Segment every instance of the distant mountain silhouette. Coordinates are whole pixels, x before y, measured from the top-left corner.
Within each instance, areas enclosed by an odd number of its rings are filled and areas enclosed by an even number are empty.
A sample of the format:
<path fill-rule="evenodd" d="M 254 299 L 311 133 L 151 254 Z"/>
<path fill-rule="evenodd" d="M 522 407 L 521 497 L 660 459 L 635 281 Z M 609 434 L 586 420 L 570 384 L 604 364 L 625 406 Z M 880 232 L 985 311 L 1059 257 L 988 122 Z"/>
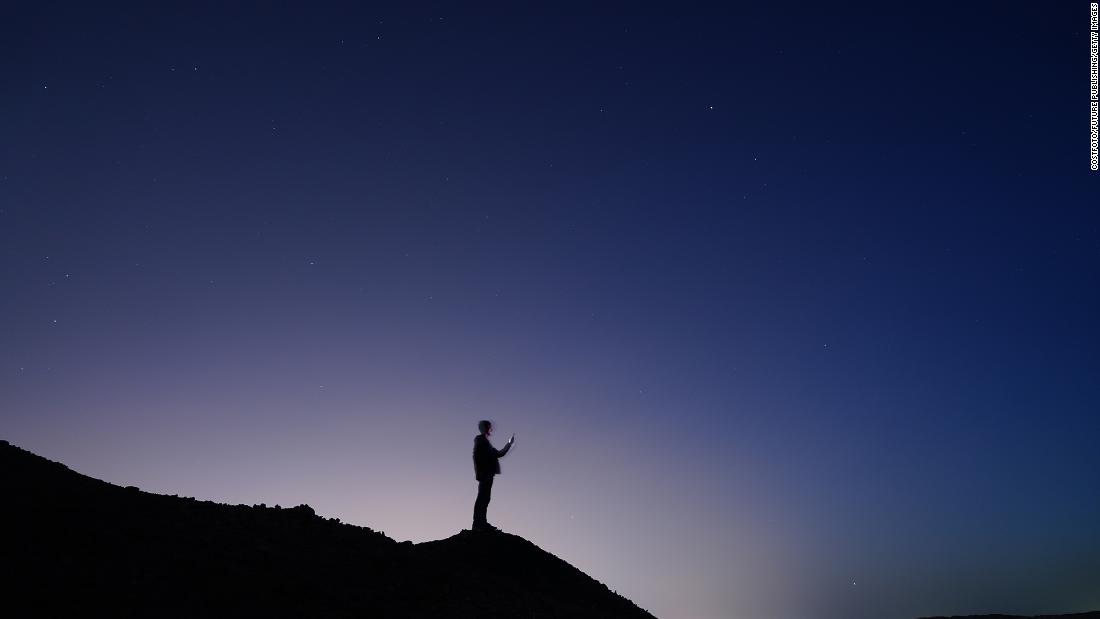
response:
<path fill-rule="evenodd" d="M 1052 615 L 1027 616 L 996 614 L 980 615 L 952 616 L 948 617 L 944 616 L 928 617 L 920 618 L 923 619 L 1100 619 L 1100 611 L 1092 611 L 1083 613 Z"/>
<path fill-rule="evenodd" d="M 64 466 L 0 441 L 0 511 L 3 515 L 0 573 L 6 591 L 0 609 L 8 616 L 276 617 L 483 618 L 653 618 L 648 613 L 562 560 L 515 535 L 464 531 L 444 540 L 415 544 L 399 543 L 377 531 L 318 517 L 307 504 L 291 508 L 220 504 L 120 487 L 73 472 Z"/>

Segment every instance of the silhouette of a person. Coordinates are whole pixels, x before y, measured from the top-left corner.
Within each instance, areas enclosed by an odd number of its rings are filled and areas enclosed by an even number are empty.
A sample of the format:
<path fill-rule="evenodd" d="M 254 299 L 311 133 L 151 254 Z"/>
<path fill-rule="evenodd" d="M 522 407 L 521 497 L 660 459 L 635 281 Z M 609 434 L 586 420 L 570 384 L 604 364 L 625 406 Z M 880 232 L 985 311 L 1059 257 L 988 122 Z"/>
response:
<path fill-rule="evenodd" d="M 478 483 L 478 491 L 474 506 L 473 524 L 472 529 L 491 531 L 498 529 L 487 522 L 487 510 L 491 497 L 491 493 L 494 476 L 501 473 L 499 458 L 505 456 L 515 441 L 514 433 L 503 449 L 498 450 L 493 447 L 489 440 L 493 428 L 491 422 L 487 420 L 482 420 L 477 424 L 480 434 L 474 439 L 473 458 L 476 479 Z"/>

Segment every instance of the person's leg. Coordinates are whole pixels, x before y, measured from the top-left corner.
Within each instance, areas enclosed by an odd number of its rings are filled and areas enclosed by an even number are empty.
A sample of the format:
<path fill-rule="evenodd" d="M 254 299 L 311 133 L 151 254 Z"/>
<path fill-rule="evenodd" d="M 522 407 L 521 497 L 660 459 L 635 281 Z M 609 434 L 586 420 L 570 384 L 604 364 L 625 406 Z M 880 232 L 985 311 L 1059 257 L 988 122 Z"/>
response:
<path fill-rule="evenodd" d="M 474 503 L 473 514 L 473 528 L 477 528 L 480 524 L 480 521 L 482 517 L 482 505 L 484 496 L 483 487 L 479 479 L 477 496 Z"/>
<path fill-rule="evenodd" d="M 486 479 L 479 481 L 477 498 L 475 499 L 473 522 L 474 527 L 487 524 L 487 508 L 490 501 L 493 478 L 491 476 Z"/>
<path fill-rule="evenodd" d="M 487 517 L 487 511 L 491 498 L 491 492 L 494 480 L 494 476 L 490 475 L 484 483 L 485 487 L 484 496 L 484 500 L 481 515 L 483 523 L 488 524 Z"/>

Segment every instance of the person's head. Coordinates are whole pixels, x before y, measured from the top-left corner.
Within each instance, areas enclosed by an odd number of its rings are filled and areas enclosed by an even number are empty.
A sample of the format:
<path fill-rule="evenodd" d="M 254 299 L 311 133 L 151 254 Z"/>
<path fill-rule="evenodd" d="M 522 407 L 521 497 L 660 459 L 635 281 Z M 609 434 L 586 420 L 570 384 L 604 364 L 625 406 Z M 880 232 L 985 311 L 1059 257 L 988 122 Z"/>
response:
<path fill-rule="evenodd" d="M 478 422 L 478 428 L 481 434 L 488 436 L 492 433 L 492 422 L 488 420 L 482 420 Z"/>

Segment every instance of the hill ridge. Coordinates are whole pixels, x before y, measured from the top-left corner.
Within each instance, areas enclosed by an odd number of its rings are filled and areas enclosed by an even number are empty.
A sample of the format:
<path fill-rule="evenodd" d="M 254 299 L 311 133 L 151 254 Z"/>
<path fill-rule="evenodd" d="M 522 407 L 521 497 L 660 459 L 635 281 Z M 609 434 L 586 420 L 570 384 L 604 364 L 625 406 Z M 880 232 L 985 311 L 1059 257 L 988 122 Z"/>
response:
<path fill-rule="evenodd" d="M 310 506 L 229 505 L 195 498 L 145 492 L 133 486 L 122 487 L 81 473 L 0 439 L 0 494 L 10 506 L 3 541 L 6 559 L 0 573 L 15 594 L 8 603 L 39 616 L 103 611 L 121 615 L 193 616 L 197 615 L 371 617 L 653 617 L 629 600 L 529 540 L 513 534 L 461 531 L 450 537 L 416 544 L 393 540 L 380 531 L 318 516 Z"/>

